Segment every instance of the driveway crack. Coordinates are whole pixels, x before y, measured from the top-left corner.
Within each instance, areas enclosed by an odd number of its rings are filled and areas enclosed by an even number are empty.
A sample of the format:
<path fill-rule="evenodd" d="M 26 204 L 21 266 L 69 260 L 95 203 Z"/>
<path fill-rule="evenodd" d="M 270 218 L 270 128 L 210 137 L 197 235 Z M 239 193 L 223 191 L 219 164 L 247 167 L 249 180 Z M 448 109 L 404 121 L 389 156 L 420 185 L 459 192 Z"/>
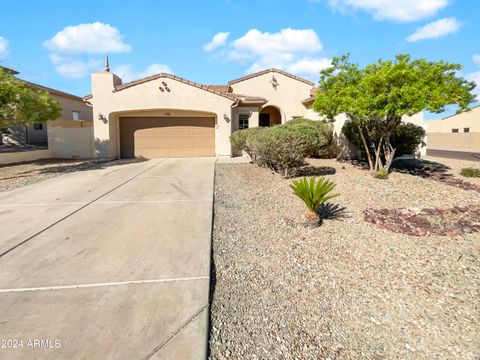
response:
<path fill-rule="evenodd" d="M 165 340 L 153 349 L 150 353 L 145 356 L 142 360 L 147 360 L 151 358 L 153 356 L 159 351 L 173 339 L 184 329 L 200 315 L 208 306 L 209 305 L 204 305 L 200 310 L 190 317 L 176 330 Z"/>

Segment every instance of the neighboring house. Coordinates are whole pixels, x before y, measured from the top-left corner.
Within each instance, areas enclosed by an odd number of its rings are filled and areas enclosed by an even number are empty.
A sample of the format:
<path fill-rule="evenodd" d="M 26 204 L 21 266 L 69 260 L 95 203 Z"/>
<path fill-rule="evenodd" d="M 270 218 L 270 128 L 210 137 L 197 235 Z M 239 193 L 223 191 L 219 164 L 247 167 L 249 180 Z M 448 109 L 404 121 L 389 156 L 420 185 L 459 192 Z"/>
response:
<path fill-rule="evenodd" d="M 277 69 L 269 69 L 233 80 L 224 85 L 202 85 L 171 74 L 158 74 L 124 84 L 120 78 L 110 72 L 107 59 L 105 71 L 92 74 L 92 95 L 85 96 L 84 100 L 93 106 L 96 156 L 100 158 L 164 157 L 205 156 L 233 156 L 229 138 L 233 131 L 250 127 L 277 125 L 297 117 L 305 117 L 316 121 L 321 118 L 311 109 L 316 89 L 313 82 Z M 345 118 L 339 117 L 335 123 L 335 131 L 339 134 Z M 421 113 L 412 120 L 420 123 L 424 120 Z"/>
<path fill-rule="evenodd" d="M 426 122 L 427 132 L 427 155 L 472 160 L 480 160 L 480 104 L 469 111 L 464 112 L 450 116 L 440 120 L 434 120 Z"/>
<path fill-rule="evenodd" d="M 54 157 L 69 158 L 83 158 L 92 157 L 93 151 L 93 125 L 92 108 L 85 104 L 82 98 L 71 94 L 30 82 L 24 81 L 33 88 L 41 90 L 48 91 L 52 97 L 60 103 L 62 110 L 60 117 L 52 121 L 45 123 L 35 123 L 27 125 L 14 125 L 9 127 L 5 135 L 5 142 L 19 145 L 28 145 L 47 146 L 51 150 Z M 11 69 L 3 68 L 15 75 L 20 73 Z"/>

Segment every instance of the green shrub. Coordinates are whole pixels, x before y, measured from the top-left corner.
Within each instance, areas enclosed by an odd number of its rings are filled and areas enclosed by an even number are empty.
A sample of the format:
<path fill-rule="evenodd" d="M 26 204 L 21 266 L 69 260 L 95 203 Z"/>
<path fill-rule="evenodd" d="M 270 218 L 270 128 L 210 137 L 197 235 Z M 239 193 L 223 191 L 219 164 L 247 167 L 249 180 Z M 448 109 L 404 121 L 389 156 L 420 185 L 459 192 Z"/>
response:
<path fill-rule="evenodd" d="M 460 172 L 461 175 L 465 177 L 479 178 L 480 176 L 480 168 L 470 167 L 466 167 L 468 168 L 462 168 Z"/>
<path fill-rule="evenodd" d="M 375 178 L 384 180 L 388 179 L 388 175 L 389 175 L 388 171 L 389 170 L 384 167 L 383 167 L 378 170 L 374 172 L 372 172 L 372 176 Z"/>
<path fill-rule="evenodd" d="M 420 126 L 409 123 L 401 123 L 392 134 L 390 140 L 391 145 L 396 149 L 395 154 L 395 158 L 406 154 L 414 154 L 418 147 L 422 142 L 425 135 L 425 130 Z M 366 158 L 364 147 L 359 133 L 357 128 L 353 122 L 347 121 L 342 128 L 342 132 L 350 142 L 356 146 L 360 150 L 362 158 Z M 381 132 L 381 129 L 376 129 L 373 121 L 369 126 L 374 142 L 378 143 Z"/>
<path fill-rule="evenodd" d="M 308 180 L 306 177 L 294 181 L 289 185 L 295 195 L 299 197 L 303 201 L 307 207 L 307 210 L 305 214 L 307 221 L 318 223 L 319 219 L 317 209 L 328 200 L 339 195 L 340 194 L 332 194 L 328 195 L 334 188 L 337 184 L 325 178 L 319 178 L 317 182 L 313 176 Z"/>
<path fill-rule="evenodd" d="M 423 127 L 419 126 L 409 123 L 404 123 L 399 125 L 393 133 L 390 140 L 392 145 L 396 150 L 396 157 L 404 155 L 414 154 L 417 149 L 422 143 L 425 136 L 425 131 Z"/>
<path fill-rule="evenodd" d="M 276 127 L 265 128 L 263 131 L 254 133 L 247 137 L 246 143 L 254 155 L 256 164 L 268 167 L 280 173 L 285 177 L 290 176 L 294 170 L 305 164 L 305 159 L 316 144 L 315 132 L 302 129 L 301 130 L 290 127 L 282 126 L 274 126 Z"/>
<path fill-rule="evenodd" d="M 303 129 L 314 129 L 316 133 L 317 141 L 315 146 L 310 150 L 312 150 L 308 157 L 325 157 L 333 151 L 336 153 L 336 145 L 333 138 L 333 128 L 332 124 L 324 121 L 316 121 L 303 118 L 296 118 L 288 121 L 284 126 L 291 126 L 292 128 Z"/>
<path fill-rule="evenodd" d="M 258 127 L 241 130 L 234 132 L 230 137 L 231 144 L 235 149 L 247 152 L 254 163 L 260 166 L 266 166 L 280 173 L 286 177 L 290 176 L 294 170 L 305 164 L 305 158 L 312 156 L 318 156 L 319 152 L 329 144 L 332 140 L 332 125 L 324 122 L 302 119 L 296 119 L 285 124 L 272 127 Z"/>
<path fill-rule="evenodd" d="M 262 131 L 266 128 L 258 127 L 249 128 L 233 132 L 230 138 L 231 145 L 237 150 L 244 151 L 249 155 L 254 163 L 256 157 L 252 150 L 248 147 L 246 142 L 247 138 L 258 132 Z"/>

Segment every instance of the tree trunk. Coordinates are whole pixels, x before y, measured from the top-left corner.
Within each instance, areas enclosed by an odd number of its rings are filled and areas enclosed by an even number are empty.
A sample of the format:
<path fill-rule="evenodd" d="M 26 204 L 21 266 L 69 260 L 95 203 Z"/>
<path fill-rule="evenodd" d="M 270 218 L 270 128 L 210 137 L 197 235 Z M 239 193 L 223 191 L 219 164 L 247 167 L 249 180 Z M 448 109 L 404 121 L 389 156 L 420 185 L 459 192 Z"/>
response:
<path fill-rule="evenodd" d="M 363 144 L 365 149 L 370 169 L 370 171 L 373 171 L 373 165 L 368 146 L 364 135 L 362 127 L 359 125 L 357 125 L 362 141 Z"/>
<path fill-rule="evenodd" d="M 378 171 L 383 165 L 382 161 L 381 160 L 381 151 L 383 143 L 383 136 L 382 136 L 379 141 L 378 145 L 376 147 L 375 152 L 375 156 L 374 171 Z"/>
<path fill-rule="evenodd" d="M 386 140 L 385 138 L 384 148 L 385 160 L 386 162 L 385 167 L 387 171 L 388 171 L 391 166 L 392 163 L 394 158 L 396 149 L 392 147 L 392 146 L 389 140 L 389 136 Z"/>
<path fill-rule="evenodd" d="M 322 223 L 322 221 L 318 214 L 315 211 L 307 210 L 304 215 L 305 216 L 306 224 L 310 226 L 320 226 Z"/>

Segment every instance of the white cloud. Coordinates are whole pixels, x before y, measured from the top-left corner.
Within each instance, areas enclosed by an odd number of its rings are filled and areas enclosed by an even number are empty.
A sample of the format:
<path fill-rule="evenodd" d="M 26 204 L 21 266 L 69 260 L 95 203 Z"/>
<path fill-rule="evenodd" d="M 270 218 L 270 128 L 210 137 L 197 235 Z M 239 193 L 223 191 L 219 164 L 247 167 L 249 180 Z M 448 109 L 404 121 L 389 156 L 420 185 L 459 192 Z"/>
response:
<path fill-rule="evenodd" d="M 480 101 L 480 71 L 476 71 L 478 72 L 471 73 L 465 76 L 465 77 L 467 80 L 475 82 L 477 85 L 475 89 L 473 91 L 477 96 L 477 101 Z"/>
<path fill-rule="evenodd" d="M 427 24 L 422 27 L 418 28 L 414 33 L 407 37 L 407 41 L 412 42 L 428 39 L 434 39 L 442 37 L 455 32 L 461 27 L 461 24 L 456 18 L 452 17 L 437 20 L 433 22 Z"/>
<path fill-rule="evenodd" d="M 287 71 L 298 75 L 302 75 L 306 77 L 311 79 L 318 80 L 320 71 L 327 68 L 331 66 L 331 59 L 326 58 L 314 59 L 304 58 L 306 59 L 301 59 L 293 63 L 287 67 Z"/>
<path fill-rule="evenodd" d="M 56 53 L 75 55 L 76 54 L 102 54 L 114 52 L 127 52 L 131 51 L 131 46 L 122 41 L 122 36 L 117 28 L 107 24 L 97 22 L 88 24 L 81 24 L 74 26 L 67 26 L 53 37 L 43 43 L 45 47 Z"/>
<path fill-rule="evenodd" d="M 323 47 L 315 31 L 311 29 L 296 29 L 286 28 L 276 33 L 262 32 L 256 29 L 251 29 L 243 36 L 231 43 L 229 55 L 231 59 L 242 60 L 249 60 L 254 59 L 260 63 L 271 64 L 293 60 L 296 54 L 301 53 L 315 53 L 321 51 Z"/>
<path fill-rule="evenodd" d="M 218 33 L 213 37 L 211 41 L 203 46 L 203 51 L 208 52 L 210 52 L 215 49 L 224 46 L 226 43 L 230 33 L 228 32 L 221 32 L 219 33 Z"/>
<path fill-rule="evenodd" d="M 78 79 L 84 77 L 93 71 L 97 71 L 101 69 L 101 61 L 97 58 L 92 57 L 92 55 L 99 54 L 105 54 L 115 52 L 131 52 L 131 46 L 123 42 L 121 33 L 118 29 L 108 24 L 96 22 L 88 24 L 81 24 L 74 26 L 67 26 L 56 34 L 51 39 L 44 41 L 43 46 L 52 51 L 49 56 L 57 72 L 64 77 L 72 79 Z"/>
<path fill-rule="evenodd" d="M 474 55 L 472 59 L 473 59 L 474 62 L 478 65 L 480 65 L 480 54 L 475 54 L 477 55 Z"/>
<path fill-rule="evenodd" d="M 81 60 L 69 57 L 60 56 L 56 54 L 51 54 L 50 57 L 51 62 L 53 63 L 57 72 L 61 75 L 66 78 L 73 79 L 79 79 L 84 77 L 91 73 L 91 72 L 100 70 L 102 66 L 102 62 L 97 59 L 93 59 Z"/>
<path fill-rule="evenodd" d="M 317 34 L 311 29 L 295 29 L 287 28 L 275 33 L 263 32 L 257 29 L 251 29 L 242 36 L 226 44 L 217 53 L 223 59 L 250 64 L 245 73 L 250 73 L 273 67 L 287 70 L 298 75 L 304 75 L 317 80 L 319 69 L 326 67 L 326 63 L 330 64 L 330 61 L 320 56 L 323 46 Z"/>
<path fill-rule="evenodd" d="M 169 66 L 164 64 L 152 64 L 145 69 L 144 71 L 140 72 L 135 71 L 134 66 L 129 64 L 125 64 L 114 67 L 112 70 L 112 72 L 121 78 L 123 82 L 128 82 L 134 80 L 143 78 L 152 75 L 160 73 L 168 73 L 173 74 L 173 73 Z"/>
<path fill-rule="evenodd" d="M 416 21 L 430 17 L 434 15 L 449 4 L 451 0 L 328 0 L 331 7 L 338 10 L 343 11 L 350 9 L 364 11 L 373 15 L 375 20 L 387 20 L 399 22 L 407 22 Z"/>
<path fill-rule="evenodd" d="M 6 59 L 8 53 L 9 43 L 7 39 L 3 37 L 0 36 L 0 61 Z"/>

